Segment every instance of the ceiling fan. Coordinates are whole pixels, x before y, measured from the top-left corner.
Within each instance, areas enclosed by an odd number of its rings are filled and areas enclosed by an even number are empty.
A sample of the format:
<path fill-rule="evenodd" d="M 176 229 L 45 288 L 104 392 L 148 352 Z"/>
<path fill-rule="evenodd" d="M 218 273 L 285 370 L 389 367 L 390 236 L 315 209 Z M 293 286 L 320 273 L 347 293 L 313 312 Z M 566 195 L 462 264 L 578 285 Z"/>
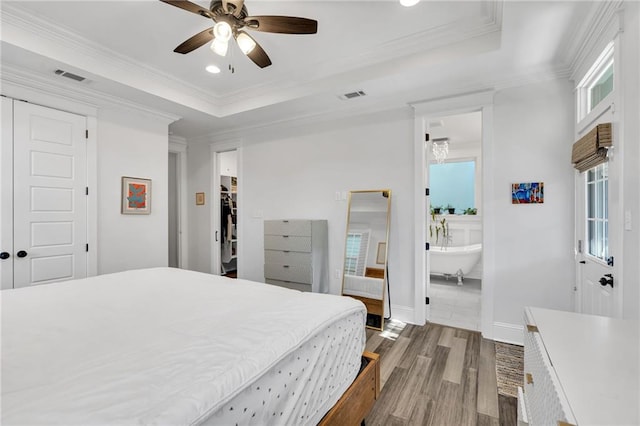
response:
<path fill-rule="evenodd" d="M 272 64 L 270 58 L 262 48 L 245 30 L 251 30 L 274 33 L 291 34 L 317 34 L 317 21 L 305 18 L 284 16 L 249 16 L 243 0 L 211 0 L 209 10 L 187 0 L 159 0 L 163 2 L 210 19 L 215 23 L 213 27 L 206 29 L 191 37 L 175 48 L 174 52 L 186 54 L 212 41 L 211 48 L 214 52 L 222 56 L 226 56 L 229 40 L 233 37 L 242 52 L 262 69 Z"/>

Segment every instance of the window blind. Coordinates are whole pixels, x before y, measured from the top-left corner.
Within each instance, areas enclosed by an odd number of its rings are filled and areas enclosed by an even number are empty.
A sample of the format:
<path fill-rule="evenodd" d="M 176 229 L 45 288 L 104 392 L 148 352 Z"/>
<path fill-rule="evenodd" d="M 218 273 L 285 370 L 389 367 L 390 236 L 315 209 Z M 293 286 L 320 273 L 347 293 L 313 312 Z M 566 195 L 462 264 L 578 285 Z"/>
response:
<path fill-rule="evenodd" d="M 598 125 L 573 144 L 572 153 L 572 161 L 573 165 L 578 171 L 583 172 L 607 161 L 607 149 L 612 146 L 612 128 L 611 123 L 603 123 Z"/>

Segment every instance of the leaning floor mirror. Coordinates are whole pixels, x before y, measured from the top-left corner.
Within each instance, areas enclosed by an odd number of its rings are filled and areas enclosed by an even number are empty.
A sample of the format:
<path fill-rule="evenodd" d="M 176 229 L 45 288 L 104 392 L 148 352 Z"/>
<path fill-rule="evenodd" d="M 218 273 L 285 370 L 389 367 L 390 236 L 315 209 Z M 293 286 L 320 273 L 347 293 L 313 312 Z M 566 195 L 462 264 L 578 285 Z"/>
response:
<path fill-rule="evenodd" d="M 384 323 L 385 290 L 387 281 L 387 260 L 391 199 L 391 191 L 387 189 L 381 190 L 372 190 L 350 191 L 348 205 L 342 289 L 342 294 L 358 299 L 366 305 L 367 311 L 367 327 L 383 331 Z"/>

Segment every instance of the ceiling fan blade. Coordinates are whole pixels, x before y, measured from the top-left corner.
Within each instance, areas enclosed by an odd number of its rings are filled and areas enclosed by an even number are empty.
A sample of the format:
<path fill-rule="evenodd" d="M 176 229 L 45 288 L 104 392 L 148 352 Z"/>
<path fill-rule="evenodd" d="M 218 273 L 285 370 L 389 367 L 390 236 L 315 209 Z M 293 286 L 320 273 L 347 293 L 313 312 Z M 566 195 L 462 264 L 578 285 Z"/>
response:
<path fill-rule="evenodd" d="M 186 0 L 160 0 L 160 1 L 188 11 L 193 13 L 198 14 L 204 17 L 213 19 L 211 12 L 207 9 L 203 8 L 196 4 Z"/>
<path fill-rule="evenodd" d="M 249 53 L 245 53 L 245 55 L 261 68 L 269 67 L 272 63 L 270 59 L 266 53 L 260 45 L 256 41 L 256 40 L 243 31 L 239 31 L 236 37 L 241 34 L 246 37 L 250 38 L 255 44 L 253 48 Z"/>
<path fill-rule="evenodd" d="M 173 50 L 174 52 L 184 54 L 188 53 L 200 47 L 213 39 L 214 37 L 212 32 L 213 28 L 208 28 L 193 36 L 185 41 Z"/>
<path fill-rule="evenodd" d="M 317 33 L 317 21 L 310 19 L 297 17 L 279 16 L 249 16 L 244 19 L 245 25 L 250 29 L 264 32 L 290 34 L 313 34 Z"/>
<path fill-rule="evenodd" d="M 244 4 L 244 0 L 222 0 L 223 9 L 226 13 L 230 13 L 233 12 L 233 15 L 239 18 L 243 8 Z M 229 4 L 233 5 L 233 10 L 230 10 L 228 6 Z"/>

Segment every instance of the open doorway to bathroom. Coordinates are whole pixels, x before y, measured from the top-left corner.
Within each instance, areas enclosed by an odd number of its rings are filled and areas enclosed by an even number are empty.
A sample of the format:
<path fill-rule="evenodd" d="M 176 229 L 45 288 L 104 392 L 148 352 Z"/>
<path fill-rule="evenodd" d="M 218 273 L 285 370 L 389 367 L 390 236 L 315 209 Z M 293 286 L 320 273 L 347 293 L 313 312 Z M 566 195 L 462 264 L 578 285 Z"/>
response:
<path fill-rule="evenodd" d="M 482 194 L 482 111 L 477 111 L 429 119 L 427 123 L 429 139 L 425 144 L 427 174 L 430 191 L 426 214 L 427 240 L 430 246 L 428 267 L 425 272 L 430 281 L 429 292 L 430 322 L 477 331 L 481 330 L 482 263 Z"/>

